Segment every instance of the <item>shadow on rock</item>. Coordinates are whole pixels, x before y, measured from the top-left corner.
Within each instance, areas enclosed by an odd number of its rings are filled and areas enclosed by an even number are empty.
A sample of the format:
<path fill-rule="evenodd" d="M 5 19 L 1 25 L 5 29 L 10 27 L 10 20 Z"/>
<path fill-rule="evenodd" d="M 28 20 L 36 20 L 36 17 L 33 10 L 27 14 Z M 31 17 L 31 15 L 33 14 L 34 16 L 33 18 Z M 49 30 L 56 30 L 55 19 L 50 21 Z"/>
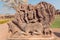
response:
<path fill-rule="evenodd" d="M 60 33 L 58 32 L 54 32 L 54 34 L 58 37 L 60 37 Z"/>

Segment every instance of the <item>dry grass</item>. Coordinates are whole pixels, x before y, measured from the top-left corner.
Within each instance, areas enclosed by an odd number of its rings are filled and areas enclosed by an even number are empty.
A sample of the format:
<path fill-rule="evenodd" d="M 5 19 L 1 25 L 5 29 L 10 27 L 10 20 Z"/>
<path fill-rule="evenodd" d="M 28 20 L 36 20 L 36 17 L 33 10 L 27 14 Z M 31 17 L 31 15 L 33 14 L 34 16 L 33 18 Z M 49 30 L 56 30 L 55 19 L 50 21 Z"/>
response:
<path fill-rule="evenodd" d="M 8 18 L 10 19 L 2 19 L 0 20 L 0 24 L 3 24 L 8 22 L 14 19 L 12 18 Z"/>
<path fill-rule="evenodd" d="M 60 15 L 56 15 L 55 18 L 55 19 L 52 25 L 52 28 L 60 28 Z"/>

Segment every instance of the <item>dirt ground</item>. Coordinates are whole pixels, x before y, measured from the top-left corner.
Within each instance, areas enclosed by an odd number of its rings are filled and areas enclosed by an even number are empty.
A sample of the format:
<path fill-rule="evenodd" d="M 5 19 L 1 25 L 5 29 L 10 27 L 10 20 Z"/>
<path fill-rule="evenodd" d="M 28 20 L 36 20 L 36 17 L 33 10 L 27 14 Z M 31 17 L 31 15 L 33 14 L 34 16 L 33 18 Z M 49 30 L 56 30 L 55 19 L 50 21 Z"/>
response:
<path fill-rule="evenodd" d="M 8 36 L 8 28 L 7 24 L 0 24 L 0 40 L 6 40 Z"/>
<path fill-rule="evenodd" d="M 8 25 L 6 24 L 0 24 L 0 40 L 8 40 L 6 39 L 8 36 Z M 58 39 L 56 40 L 60 40 L 60 28 L 54 28 L 52 29 L 55 35 Z"/>

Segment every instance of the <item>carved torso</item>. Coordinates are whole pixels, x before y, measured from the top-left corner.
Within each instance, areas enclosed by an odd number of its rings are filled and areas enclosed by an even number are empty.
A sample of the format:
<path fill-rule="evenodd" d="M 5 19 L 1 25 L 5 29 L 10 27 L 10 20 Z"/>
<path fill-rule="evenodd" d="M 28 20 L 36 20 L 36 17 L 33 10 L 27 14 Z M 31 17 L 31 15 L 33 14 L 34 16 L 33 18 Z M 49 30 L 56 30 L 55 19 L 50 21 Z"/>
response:
<path fill-rule="evenodd" d="M 29 20 L 31 20 L 35 17 L 33 17 L 33 14 L 34 16 L 33 11 L 28 11 L 28 12 L 27 16 Z"/>

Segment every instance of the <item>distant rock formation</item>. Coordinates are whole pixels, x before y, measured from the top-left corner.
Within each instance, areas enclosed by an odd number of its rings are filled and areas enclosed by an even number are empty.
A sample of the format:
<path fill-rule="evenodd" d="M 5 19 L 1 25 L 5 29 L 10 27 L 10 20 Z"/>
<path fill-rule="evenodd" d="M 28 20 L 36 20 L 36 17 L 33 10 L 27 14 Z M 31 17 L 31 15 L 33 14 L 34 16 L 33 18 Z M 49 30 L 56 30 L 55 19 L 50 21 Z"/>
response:
<path fill-rule="evenodd" d="M 2 15 L 4 14 L 0 15 L 0 19 L 3 19 L 14 18 L 14 15 Z"/>
<path fill-rule="evenodd" d="M 60 10 L 56 10 L 56 15 L 60 15 Z"/>

